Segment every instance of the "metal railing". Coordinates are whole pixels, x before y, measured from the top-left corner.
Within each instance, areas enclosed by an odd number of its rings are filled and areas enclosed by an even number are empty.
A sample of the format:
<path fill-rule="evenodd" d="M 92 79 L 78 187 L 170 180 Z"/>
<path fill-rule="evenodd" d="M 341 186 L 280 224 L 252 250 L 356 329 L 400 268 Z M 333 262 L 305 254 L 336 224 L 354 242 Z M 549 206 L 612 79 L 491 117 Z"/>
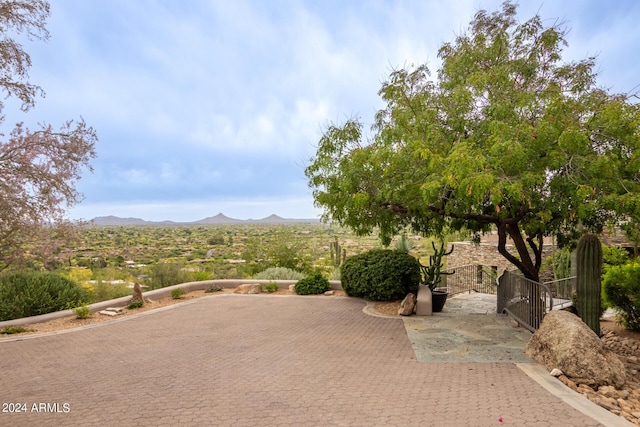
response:
<path fill-rule="evenodd" d="M 451 295 L 467 292 L 474 292 L 497 295 L 497 313 L 507 312 L 520 324 L 533 332 L 538 329 L 544 317 L 550 310 L 564 308 L 571 305 L 571 298 L 575 291 L 575 276 L 543 283 L 537 282 L 527 279 L 520 274 L 510 271 L 506 271 L 498 278 L 497 267 L 490 267 L 482 265 L 471 264 L 443 270 L 440 289 L 446 288 L 447 292 Z"/>
<path fill-rule="evenodd" d="M 572 297 L 576 291 L 576 276 L 573 276 L 543 283 L 550 289 L 554 299 L 554 304 L 552 309 L 564 308 L 568 306 L 572 305 Z"/>
<path fill-rule="evenodd" d="M 441 278 L 441 288 L 446 288 L 449 295 L 458 294 L 458 293 L 475 291 L 476 292 L 495 295 L 497 291 L 497 267 L 490 267 L 472 264 L 443 270 Z"/>
<path fill-rule="evenodd" d="M 533 281 L 513 272 L 506 271 L 498 278 L 497 306 L 498 313 L 505 312 L 509 314 L 522 326 L 533 332 L 538 329 L 545 315 L 552 309 L 554 304 L 553 295 L 549 287 L 545 284 Z"/>

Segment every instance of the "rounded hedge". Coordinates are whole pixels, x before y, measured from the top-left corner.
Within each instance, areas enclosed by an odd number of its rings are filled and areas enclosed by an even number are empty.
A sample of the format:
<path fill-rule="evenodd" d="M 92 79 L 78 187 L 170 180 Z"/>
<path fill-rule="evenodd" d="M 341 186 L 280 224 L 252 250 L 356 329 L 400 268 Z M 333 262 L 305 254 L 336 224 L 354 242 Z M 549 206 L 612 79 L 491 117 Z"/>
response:
<path fill-rule="evenodd" d="M 77 283 L 58 274 L 39 272 L 23 272 L 0 276 L 0 321 L 9 320 L 54 312 L 78 306 L 89 301 L 89 297 L 86 291 Z"/>
<path fill-rule="evenodd" d="M 347 258 L 341 268 L 341 281 L 343 289 L 347 295 L 379 301 L 390 301 L 403 299 L 410 292 L 416 295 L 421 278 L 420 262 L 409 254 L 397 250 L 381 249 L 375 249 L 364 253 Z"/>
<path fill-rule="evenodd" d="M 306 277 L 298 281 L 295 285 L 295 290 L 297 294 L 302 295 L 307 295 L 320 294 L 325 292 L 330 289 L 330 284 L 328 280 L 320 274 L 314 274 L 314 275 Z"/>

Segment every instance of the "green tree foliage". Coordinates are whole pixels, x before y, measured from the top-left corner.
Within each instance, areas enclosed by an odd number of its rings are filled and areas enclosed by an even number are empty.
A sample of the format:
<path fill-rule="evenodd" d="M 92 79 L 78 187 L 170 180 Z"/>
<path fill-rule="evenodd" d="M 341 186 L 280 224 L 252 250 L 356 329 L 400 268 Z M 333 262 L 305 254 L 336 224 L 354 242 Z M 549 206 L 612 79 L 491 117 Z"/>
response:
<path fill-rule="evenodd" d="M 315 156 L 305 170 L 318 207 L 324 208 L 324 217 L 366 235 L 377 229 L 384 243 L 407 226 L 426 236 L 465 229 L 477 234 L 494 229 L 499 233 L 498 251 L 529 279 L 538 280 L 542 257 L 542 237 L 555 235 L 561 244 L 588 231 L 599 232 L 606 222 L 640 210 L 640 182 L 639 111 L 628 95 L 609 93 L 596 85 L 595 58 L 567 63 L 560 61 L 567 31 L 556 23 L 547 28 L 539 15 L 519 24 L 514 3 L 505 2 L 497 12 L 478 11 L 466 32 L 440 47 L 438 55 L 443 64 L 433 79 L 426 64 L 393 71 L 378 93 L 387 106 L 377 113 L 371 135 L 363 135 L 363 124 L 355 117 L 340 125 L 330 124 L 323 133 Z M 509 237 L 513 243 L 512 251 L 506 244 Z"/>
<path fill-rule="evenodd" d="M 375 249 L 364 253 L 348 257 L 341 267 L 341 280 L 344 291 L 350 296 L 361 297 L 373 300 L 386 301 L 398 300 L 403 298 L 410 292 L 416 294 L 421 280 L 420 262 L 411 255 L 401 251 L 385 249 Z"/>
<path fill-rule="evenodd" d="M 602 245 L 603 259 L 603 267 L 605 271 L 609 267 L 618 265 L 622 265 L 626 264 L 629 260 L 629 254 L 626 249 L 612 245 L 610 246 Z"/>

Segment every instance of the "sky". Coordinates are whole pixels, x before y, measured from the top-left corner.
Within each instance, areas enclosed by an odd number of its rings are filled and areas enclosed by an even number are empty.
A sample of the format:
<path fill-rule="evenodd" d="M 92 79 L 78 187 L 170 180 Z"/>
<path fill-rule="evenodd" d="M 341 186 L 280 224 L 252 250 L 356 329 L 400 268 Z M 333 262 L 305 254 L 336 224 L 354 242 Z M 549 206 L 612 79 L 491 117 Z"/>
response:
<path fill-rule="evenodd" d="M 85 198 L 68 212 L 72 220 L 111 215 L 152 220 L 195 221 L 221 212 L 236 219 L 258 219 L 274 214 L 287 218 L 317 218 L 322 211 L 315 207 L 304 173 L 325 127 L 355 116 L 370 126 L 376 112 L 383 107 L 377 92 L 392 70 L 426 62 L 434 74 L 439 66 L 437 48 L 465 31 L 477 10 L 497 11 L 502 1 L 486 0 L 370 0 L 290 0 L 163 0 L 50 0 L 49 40 L 23 43 L 32 60 L 29 81 L 42 87 L 46 93 L 27 114 L 7 107 L 3 133 L 18 121 L 35 130 L 38 123 L 50 123 L 55 127 L 81 117 L 98 132 L 97 157 L 91 161 L 93 172 L 85 171 L 77 186 Z M 547 26 L 561 20 L 569 30 L 563 60 L 571 61 L 597 55 L 598 84 L 614 92 L 631 92 L 640 84 L 640 0 L 557 0 L 538 1 L 520 0 L 518 15 L 522 22 L 539 12 Z"/>

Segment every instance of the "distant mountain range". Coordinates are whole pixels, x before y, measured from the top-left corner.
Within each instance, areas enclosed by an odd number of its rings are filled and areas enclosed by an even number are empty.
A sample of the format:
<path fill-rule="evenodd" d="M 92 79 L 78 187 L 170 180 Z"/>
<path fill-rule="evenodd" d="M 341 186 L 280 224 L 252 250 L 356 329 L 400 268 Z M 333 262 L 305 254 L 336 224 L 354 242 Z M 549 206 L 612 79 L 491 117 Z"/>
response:
<path fill-rule="evenodd" d="M 283 218 L 277 215 L 273 214 L 267 217 L 260 219 L 250 219 L 244 220 L 231 218 L 221 213 L 214 216 L 191 222 L 157 221 L 148 221 L 138 218 L 123 218 L 115 216 L 103 216 L 93 218 L 90 223 L 97 226 L 108 226 L 165 225 L 204 225 L 227 224 L 273 224 L 296 223 L 318 223 L 320 219 L 297 219 Z"/>

